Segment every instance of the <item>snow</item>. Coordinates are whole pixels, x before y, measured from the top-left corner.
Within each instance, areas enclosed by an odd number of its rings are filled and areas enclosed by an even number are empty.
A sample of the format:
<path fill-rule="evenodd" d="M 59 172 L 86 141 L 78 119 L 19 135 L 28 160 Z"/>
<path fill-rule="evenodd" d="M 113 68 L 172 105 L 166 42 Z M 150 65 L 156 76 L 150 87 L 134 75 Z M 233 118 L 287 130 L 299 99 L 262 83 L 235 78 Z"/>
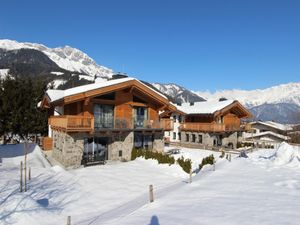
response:
<path fill-rule="evenodd" d="M 65 74 L 62 72 L 57 72 L 53 71 L 50 73 L 58 76 Z"/>
<path fill-rule="evenodd" d="M 248 133 L 248 134 L 244 136 L 247 138 L 251 138 L 267 136 L 273 136 L 281 139 L 282 140 L 286 140 L 291 139 L 287 136 L 283 135 L 276 133 L 275 133 L 271 131 L 264 131 L 266 132 L 262 132 L 255 134 Z"/>
<path fill-rule="evenodd" d="M 85 80 L 93 81 L 93 83 L 95 79 L 94 76 L 86 75 L 79 75 L 79 79 L 87 79 Z"/>
<path fill-rule="evenodd" d="M 62 79 L 55 79 L 49 83 L 48 86 L 53 85 L 53 88 L 56 89 L 61 85 L 65 84 L 67 81 L 68 80 Z"/>
<path fill-rule="evenodd" d="M 227 100 L 221 101 L 217 100 L 213 100 L 211 101 L 199 102 L 195 102 L 194 105 L 190 105 L 189 103 L 182 103 L 182 105 L 180 106 L 176 106 L 178 110 L 179 110 L 187 114 L 211 114 L 226 107 L 234 102 L 233 100 Z"/>
<path fill-rule="evenodd" d="M 273 156 L 272 159 L 275 165 L 283 165 L 295 168 L 300 168 L 300 148 L 295 146 L 292 146 L 284 142 L 283 141 Z"/>
<path fill-rule="evenodd" d="M 300 193 L 299 148 L 284 143 L 277 149 L 264 149 L 254 152 L 246 159 L 233 156 L 231 162 L 218 158 L 215 172 L 209 164 L 199 173 L 194 175 L 192 183 L 188 183 L 188 175 L 177 165 L 162 165 L 153 160 L 138 159 L 128 162 L 109 162 L 105 165 L 82 168 L 67 171 L 58 166 L 50 167 L 40 152 L 39 148 L 31 144 L 28 164 L 32 167 L 32 180 L 28 183 L 29 191 L 19 193 L 19 164 L 22 159 L 22 145 L 16 145 L 0 146 L 0 156 L 2 160 L 0 164 L 0 224 L 65 224 L 68 216 L 72 216 L 72 224 L 82 225 L 87 224 L 128 224 L 132 225 L 143 224 L 213 224 L 241 224 L 246 225 L 259 224 L 264 225 L 299 224 Z M 213 153 L 208 151 L 184 148 L 181 154 L 199 162 L 204 157 Z M 154 184 L 154 202 L 150 204 L 148 200 L 148 192 L 149 184 Z M 213 152 L 217 157 L 221 153 Z"/>
<path fill-rule="evenodd" d="M 75 48 L 68 46 L 53 48 L 49 48 L 44 45 L 40 44 L 24 42 L 19 42 L 11 40 L 3 39 L 0 42 L 0 48 L 8 50 L 14 50 L 24 48 L 35 49 L 43 52 L 60 67 L 67 70 L 72 71 L 78 71 L 76 72 L 92 75 L 96 75 L 104 77 L 110 77 L 113 75 L 113 71 L 103 66 L 98 65 L 95 61 L 86 54 L 79 50 Z"/>
<path fill-rule="evenodd" d="M 248 90 L 241 90 L 237 89 L 231 90 L 220 90 L 213 93 L 208 91 L 201 91 L 193 92 L 204 98 L 210 100 L 218 99 L 222 97 L 229 99 L 235 99 L 242 103 L 243 105 L 247 105 L 247 107 L 252 107 L 260 105 L 267 103 L 273 104 L 280 103 L 293 103 L 300 106 L 300 82 L 296 83 L 291 83 L 283 84 L 264 89 Z"/>
<path fill-rule="evenodd" d="M 4 79 L 6 76 L 9 76 L 9 70 L 11 69 L 0 69 L 0 79 Z"/>
<path fill-rule="evenodd" d="M 251 123 L 252 124 L 261 124 L 267 126 L 272 127 L 279 130 L 284 131 L 294 130 L 293 129 L 291 126 L 275 122 L 271 121 L 256 121 Z"/>
<path fill-rule="evenodd" d="M 147 86 L 135 78 L 129 77 L 125 78 L 115 79 L 112 80 L 90 84 L 80 86 L 64 90 L 65 91 L 59 90 L 61 91 L 47 90 L 46 94 L 50 97 L 51 102 L 61 99 L 65 97 L 88 91 L 102 88 L 130 81 L 134 80 L 137 81 L 144 86 L 152 90 L 153 91 L 166 99 L 167 99 L 165 96 L 158 92 L 148 86 Z"/>

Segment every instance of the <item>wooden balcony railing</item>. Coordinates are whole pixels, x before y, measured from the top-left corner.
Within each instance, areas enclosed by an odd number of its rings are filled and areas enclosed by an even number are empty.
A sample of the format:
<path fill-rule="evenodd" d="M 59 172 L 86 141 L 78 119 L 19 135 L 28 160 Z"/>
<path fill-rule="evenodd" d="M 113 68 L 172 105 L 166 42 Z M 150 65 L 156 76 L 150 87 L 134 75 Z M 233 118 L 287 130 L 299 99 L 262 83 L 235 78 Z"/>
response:
<path fill-rule="evenodd" d="M 233 125 L 229 125 L 213 123 L 199 123 L 186 122 L 181 124 L 180 129 L 183 131 L 187 131 L 206 132 L 219 132 L 232 131 L 236 131 L 240 130 L 240 126 L 235 124 Z"/>
<path fill-rule="evenodd" d="M 171 119 L 153 120 L 149 120 L 135 121 L 134 119 L 120 118 L 116 118 L 112 121 L 108 121 L 102 122 L 96 120 L 96 124 L 94 118 L 94 117 L 81 116 L 67 115 L 62 116 L 51 116 L 48 121 L 48 125 L 49 124 L 53 130 L 54 129 L 64 130 L 68 132 L 93 132 L 94 130 L 98 131 L 112 129 L 118 129 L 116 130 L 125 129 L 133 129 L 137 130 L 144 129 L 152 129 L 173 130 L 173 122 Z"/>
<path fill-rule="evenodd" d="M 64 115 L 62 116 L 53 116 L 49 118 L 48 123 L 50 125 L 52 129 L 61 129 L 70 132 L 76 132 L 80 131 L 85 132 L 90 132 L 94 130 L 94 118 L 92 117 L 84 116 Z"/>

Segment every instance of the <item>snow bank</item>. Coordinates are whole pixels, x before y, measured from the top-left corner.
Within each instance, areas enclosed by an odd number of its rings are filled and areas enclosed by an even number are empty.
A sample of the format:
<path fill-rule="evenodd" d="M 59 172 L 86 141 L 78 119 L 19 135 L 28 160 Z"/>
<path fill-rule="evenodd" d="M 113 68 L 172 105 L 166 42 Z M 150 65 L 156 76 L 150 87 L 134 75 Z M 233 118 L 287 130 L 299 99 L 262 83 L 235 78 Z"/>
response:
<path fill-rule="evenodd" d="M 272 158 L 272 159 L 276 165 L 286 165 L 292 167 L 300 167 L 300 147 L 290 145 L 285 142 L 282 142 L 279 147 L 276 151 Z"/>

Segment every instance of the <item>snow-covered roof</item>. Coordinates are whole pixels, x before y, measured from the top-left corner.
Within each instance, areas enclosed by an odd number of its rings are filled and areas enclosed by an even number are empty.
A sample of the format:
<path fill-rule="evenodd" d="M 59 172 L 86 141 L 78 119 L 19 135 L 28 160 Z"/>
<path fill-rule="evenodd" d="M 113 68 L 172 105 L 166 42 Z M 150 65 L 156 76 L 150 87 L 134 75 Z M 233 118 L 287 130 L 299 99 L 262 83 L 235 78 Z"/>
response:
<path fill-rule="evenodd" d="M 253 136 L 253 138 L 257 137 L 261 137 L 269 135 L 269 136 L 273 136 L 283 140 L 286 140 L 291 139 L 287 136 L 275 133 L 271 131 L 267 131 L 265 132 L 261 132 L 257 134 L 255 134 L 252 136 L 247 137 L 247 139 L 251 139 Z"/>
<path fill-rule="evenodd" d="M 279 130 L 283 131 L 287 131 L 292 130 L 292 127 L 288 125 L 283 124 L 271 121 L 254 121 L 256 122 L 252 122 L 251 124 L 255 124 L 256 123 L 271 127 L 272 127 Z"/>
<path fill-rule="evenodd" d="M 187 114 L 212 114 L 219 110 L 220 110 L 233 103 L 235 101 L 231 100 L 226 100 L 222 101 L 216 100 L 212 100 L 210 101 L 198 102 L 194 102 L 193 106 L 192 104 L 191 106 L 190 103 L 182 103 L 181 106 L 177 105 L 177 109 Z"/>
<path fill-rule="evenodd" d="M 65 97 L 89 91 L 106 87 L 134 80 L 138 82 L 144 86 L 150 89 L 162 97 L 166 99 L 167 99 L 167 97 L 148 86 L 140 81 L 136 79 L 131 77 L 126 77 L 128 78 L 123 78 L 117 79 L 101 82 L 90 84 L 80 86 L 64 90 L 47 90 L 46 94 L 47 94 L 50 99 L 50 103 L 64 98 Z"/>

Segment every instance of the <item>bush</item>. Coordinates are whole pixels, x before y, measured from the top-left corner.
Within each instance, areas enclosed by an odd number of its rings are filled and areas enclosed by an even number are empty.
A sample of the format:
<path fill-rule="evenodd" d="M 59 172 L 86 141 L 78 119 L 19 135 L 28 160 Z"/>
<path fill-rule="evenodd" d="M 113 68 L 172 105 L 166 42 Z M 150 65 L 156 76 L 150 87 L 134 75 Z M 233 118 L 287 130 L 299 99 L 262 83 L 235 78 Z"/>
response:
<path fill-rule="evenodd" d="M 203 167 L 203 166 L 208 164 L 213 165 L 214 163 L 214 159 L 215 161 L 213 154 L 211 154 L 211 155 L 202 159 L 202 162 L 199 166 L 200 171 Z"/>
<path fill-rule="evenodd" d="M 168 164 L 170 165 L 175 163 L 175 160 L 173 156 L 163 154 L 163 153 L 151 151 L 149 150 L 140 149 L 136 149 L 134 148 L 131 153 L 131 160 L 135 160 L 138 157 L 142 157 L 146 159 L 153 159 L 157 160 L 159 164 Z"/>
<path fill-rule="evenodd" d="M 184 159 L 183 155 L 182 157 L 177 159 L 177 162 L 182 168 L 186 173 L 190 173 L 191 167 L 192 169 L 192 163 L 190 159 Z"/>

